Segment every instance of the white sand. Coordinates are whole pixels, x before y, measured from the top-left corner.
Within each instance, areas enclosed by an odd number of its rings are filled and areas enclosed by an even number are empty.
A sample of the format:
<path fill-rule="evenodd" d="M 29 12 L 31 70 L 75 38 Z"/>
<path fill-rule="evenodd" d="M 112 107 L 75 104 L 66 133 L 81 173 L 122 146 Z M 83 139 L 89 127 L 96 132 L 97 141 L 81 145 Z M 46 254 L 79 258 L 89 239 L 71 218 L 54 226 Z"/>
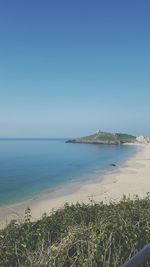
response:
<path fill-rule="evenodd" d="M 43 194 L 38 197 L 23 203 L 7 206 L 0 208 L 0 227 L 4 227 L 11 219 L 22 219 L 24 216 L 24 212 L 27 206 L 31 207 L 32 215 L 32 220 L 37 219 L 41 217 L 45 211 L 48 215 L 54 208 L 54 210 L 62 207 L 66 202 L 71 203 L 81 202 L 88 203 L 90 198 L 97 202 L 100 201 L 108 202 L 111 201 L 117 201 L 125 195 L 129 195 L 132 197 L 137 194 L 141 197 L 146 196 L 146 193 L 150 191 L 150 144 L 145 145 L 141 145 L 142 149 L 131 158 L 127 161 L 126 166 L 121 168 L 115 173 L 105 175 L 104 179 L 100 182 L 95 183 L 83 184 L 77 186 L 76 190 L 69 190 L 69 194 L 66 189 L 61 189 L 55 192 L 51 192 Z"/>

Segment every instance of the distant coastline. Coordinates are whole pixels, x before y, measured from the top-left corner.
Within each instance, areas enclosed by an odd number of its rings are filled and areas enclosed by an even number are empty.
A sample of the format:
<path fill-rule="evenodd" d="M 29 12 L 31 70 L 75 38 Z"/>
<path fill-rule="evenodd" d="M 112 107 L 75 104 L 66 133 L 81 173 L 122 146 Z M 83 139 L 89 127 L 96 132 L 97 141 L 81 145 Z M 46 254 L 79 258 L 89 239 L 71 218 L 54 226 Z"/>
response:
<path fill-rule="evenodd" d="M 94 144 L 99 144 L 114 145 L 118 145 L 126 143 L 136 143 L 137 141 L 136 136 L 131 135 L 123 133 L 114 133 L 104 132 L 99 130 L 94 134 L 87 136 L 82 137 L 74 139 L 71 139 L 67 140 L 67 143 L 77 143 Z"/>

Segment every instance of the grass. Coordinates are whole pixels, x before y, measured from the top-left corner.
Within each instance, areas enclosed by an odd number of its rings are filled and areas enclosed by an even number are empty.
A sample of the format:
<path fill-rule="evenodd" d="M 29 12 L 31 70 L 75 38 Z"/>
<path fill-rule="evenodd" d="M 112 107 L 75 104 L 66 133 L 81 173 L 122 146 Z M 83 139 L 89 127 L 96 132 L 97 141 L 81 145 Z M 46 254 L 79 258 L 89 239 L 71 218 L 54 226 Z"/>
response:
<path fill-rule="evenodd" d="M 150 198 L 148 194 L 147 197 L 141 200 L 137 195 L 134 200 L 125 197 L 118 203 L 111 203 L 107 204 L 91 202 L 87 205 L 83 204 L 70 205 L 66 204 L 63 209 L 53 212 L 48 217 L 45 213 L 42 219 L 35 222 L 31 222 L 31 213 L 30 208 L 26 210 L 24 222 L 20 223 L 13 221 L 4 229 L 0 231 L 0 266 L 4 267 L 13 266 L 22 266 L 47 267 L 45 266 L 58 267 L 119 267 L 145 245 L 150 242 Z"/>

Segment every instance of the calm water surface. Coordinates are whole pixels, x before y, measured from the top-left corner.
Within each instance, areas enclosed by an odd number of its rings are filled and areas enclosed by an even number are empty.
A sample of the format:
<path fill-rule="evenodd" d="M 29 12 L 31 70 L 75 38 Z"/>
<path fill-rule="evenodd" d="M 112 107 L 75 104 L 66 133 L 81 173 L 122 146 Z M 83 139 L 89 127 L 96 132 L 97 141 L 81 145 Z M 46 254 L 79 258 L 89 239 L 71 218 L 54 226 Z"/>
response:
<path fill-rule="evenodd" d="M 107 170 L 111 170 L 110 164 L 115 163 L 118 165 L 122 164 L 129 156 L 136 152 L 136 147 L 132 146 L 99 145 L 83 144 L 67 144 L 64 139 L 52 139 L 48 140 L 0 140 L 0 205 L 9 204 L 24 200 L 35 196 L 42 192 L 62 186 L 71 181 L 78 181 L 83 180 L 83 182 L 88 179 L 95 179 L 96 173 L 103 172 Z"/>

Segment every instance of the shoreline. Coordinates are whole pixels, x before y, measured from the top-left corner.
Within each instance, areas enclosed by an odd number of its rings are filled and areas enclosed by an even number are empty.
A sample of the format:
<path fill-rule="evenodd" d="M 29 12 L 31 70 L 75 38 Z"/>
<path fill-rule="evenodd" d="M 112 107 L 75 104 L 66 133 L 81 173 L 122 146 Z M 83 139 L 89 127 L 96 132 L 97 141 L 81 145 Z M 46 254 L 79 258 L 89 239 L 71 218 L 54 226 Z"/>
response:
<path fill-rule="evenodd" d="M 89 200 L 92 199 L 96 202 L 105 201 L 103 202 L 117 201 L 123 197 L 123 195 L 131 196 L 132 197 L 137 194 L 141 197 L 145 196 L 148 191 L 150 191 L 150 158 L 148 158 L 150 155 L 150 143 L 145 145 L 137 145 L 137 147 L 143 148 L 137 150 L 137 152 L 127 159 L 124 166 L 119 167 L 115 170 L 111 172 L 106 172 L 101 180 L 93 181 L 89 182 L 88 180 L 86 184 L 79 182 L 72 183 L 66 187 L 62 187 L 56 191 L 46 192 L 39 196 L 21 203 L 0 207 L 0 228 L 5 227 L 12 219 L 16 219 L 22 221 L 23 217 L 24 219 L 25 209 L 29 206 L 31 209 L 32 220 L 36 220 L 41 218 L 44 213 L 50 214 L 51 210 L 56 210 L 63 207 L 63 205 L 67 202 L 70 204 L 80 202 L 89 203 Z"/>

